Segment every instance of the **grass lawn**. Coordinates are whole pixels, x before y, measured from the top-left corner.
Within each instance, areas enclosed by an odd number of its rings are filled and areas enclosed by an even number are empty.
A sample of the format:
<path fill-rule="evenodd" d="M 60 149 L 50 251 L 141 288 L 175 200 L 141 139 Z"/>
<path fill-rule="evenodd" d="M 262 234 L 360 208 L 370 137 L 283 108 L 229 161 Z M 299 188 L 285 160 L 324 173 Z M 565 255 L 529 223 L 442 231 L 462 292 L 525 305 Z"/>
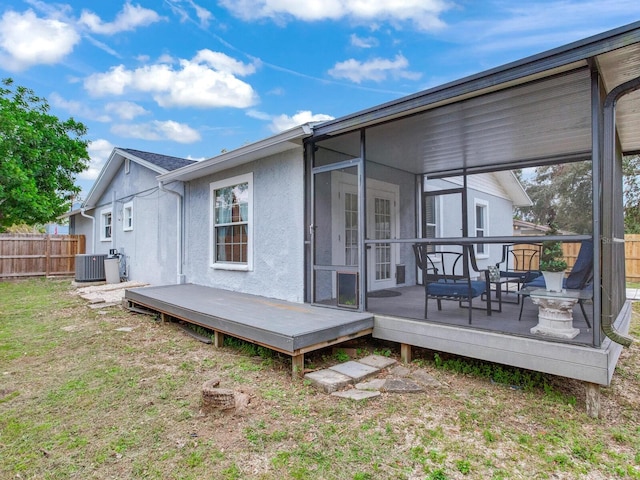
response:
<path fill-rule="evenodd" d="M 602 418 L 592 419 L 585 414 L 584 386 L 578 382 L 421 351 L 410 368 L 425 370 L 441 384 L 418 394 L 383 394 L 375 399 L 359 402 L 331 397 L 290 376 L 290 359 L 238 342 L 221 350 L 195 340 L 170 323 L 161 323 L 149 316 L 130 313 L 119 307 L 94 311 L 74 293 L 69 280 L 31 280 L 0 283 L 0 478 L 5 479 L 354 479 L 584 479 L 640 478 L 640 352 L 637 343 L 624 350 L 611 386 L 602 390 Z M 241 390 L 250 396 L 249 408 L 236 413 L 205 416 L 200 413 L 201 385 L 212 377 L 221 379 L 220 387 Z M 377 351 L 396 357 L 399 353 L 394 344 L 379 344 L 370 339 L 358 345 L 357 356 Z M 330 350 L 308 355 L 317 367 L 340 359 Z M 640 320 L 635 312 L 630 334 L 640 339 Z"/>

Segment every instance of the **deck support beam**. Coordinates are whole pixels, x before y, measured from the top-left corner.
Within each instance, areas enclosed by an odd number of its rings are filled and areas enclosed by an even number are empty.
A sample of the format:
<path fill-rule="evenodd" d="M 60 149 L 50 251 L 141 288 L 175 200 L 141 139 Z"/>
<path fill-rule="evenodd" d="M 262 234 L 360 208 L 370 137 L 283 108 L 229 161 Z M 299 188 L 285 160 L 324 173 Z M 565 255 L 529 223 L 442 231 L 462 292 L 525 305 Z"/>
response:
<path fill-rule="evenodd" d="M 304 374 L 304 353 L 296 355 L 292 355 L 292 378 L 302 378 Z"/>
<path fill-rule="evenodd" d="M 408 344 L 402 343 L 401 346 L 401 361 L 404 363 L 411 363 L 412 361 L 412 346 Z"/>
<path fill-rule="evenodd" d="M 214 346 L 217 348 L 222 348 L 224 344 L 224 333 L 223 333 L 219 331 L 214 331 Z"/>
<path fill-rule="evenodd" d="M 586 398 L 586 411 L 588 416 L 592 418 L 598 418 L 600 415 L 600 408 L 601 404 L 600 397 L 600 386 L 601 385 L 589 382 L 585 382 Z"/>

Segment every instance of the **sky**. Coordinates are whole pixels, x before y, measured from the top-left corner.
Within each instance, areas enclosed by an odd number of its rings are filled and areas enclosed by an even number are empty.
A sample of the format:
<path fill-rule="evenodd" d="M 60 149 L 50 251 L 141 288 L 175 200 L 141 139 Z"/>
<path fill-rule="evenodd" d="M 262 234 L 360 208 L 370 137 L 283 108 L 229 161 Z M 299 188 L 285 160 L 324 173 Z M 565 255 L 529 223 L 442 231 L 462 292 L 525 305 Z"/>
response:
<path fill-rule="evenodd" d="M 72 117 L 88 126 L 90 164 L 77 180 L 85 197 L 114 147 L 135 149 L 197 160 L 209 158 L 307 122 L 337 118 L 640 20 L 640 0 L 540 0 L 536 1 L 482 0 L 117 0 L 80 1 L 0 0 L 0 74 L 46 98 L 53 114 L 64 120 Z"/>

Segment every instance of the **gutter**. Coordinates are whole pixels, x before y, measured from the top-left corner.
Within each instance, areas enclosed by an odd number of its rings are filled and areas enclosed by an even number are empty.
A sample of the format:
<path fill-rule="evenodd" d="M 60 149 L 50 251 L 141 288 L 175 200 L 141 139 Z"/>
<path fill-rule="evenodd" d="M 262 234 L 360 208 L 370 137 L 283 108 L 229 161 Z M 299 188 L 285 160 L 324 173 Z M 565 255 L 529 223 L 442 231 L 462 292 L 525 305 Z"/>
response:
<path fill-rule="evenodd" d="M 90 254 L 93 254 L 95 251 L 95 242 L 96 238 L 95 223 L 95 217 L 90 216 L 86 214 L 85 213 L 85 209 L 84 207 L 80 209 L 80 213 L 82 217 L 88 218 L 92 220 L 92 239 L 91 250 Z"/>
<path fill-rule="evenodd" d="M 606 167 L 611 167 L 611 172 L 604 176 L 611 183 L 615 177 L 615 151 L 616 143 L 615 106 L 620 97 L 640 89 L 640 76 L 619 85 L 609 92 L 605 100 L 603 109 L 604 121 L 604 147 L 603 162 Z M 611 315 L 603 315 L 601 325 L 602 330 L 608 338 L 617 343 L 624 346 L 630 346 L 634 339 L 616 331 L 613 325 Z M 624 243 L 624 238 L 614 238 L 615 232 L 613 215 L 609 215 L 604 221 L 605 229 L 604 233 L 612 236 L 609 243 Z M 609 244 L 608 249 L 614 248 Z"/>
<path fill-rule="evenodd" d="M 158 181 L 158 186 L 160 191 L 175 195 L 177 198 L 176 227 L 177 236 L 176 240 L 177 246 L 177 253 L 176 251 L 177 262 L 176 266 L 177 272 L 176 284 L 185 284 L 185 276 L 183 272 L 183 250 L 182 246 L 183 242 L 183 195 L 173 190 L 166 189 L 162 181 Z"/>

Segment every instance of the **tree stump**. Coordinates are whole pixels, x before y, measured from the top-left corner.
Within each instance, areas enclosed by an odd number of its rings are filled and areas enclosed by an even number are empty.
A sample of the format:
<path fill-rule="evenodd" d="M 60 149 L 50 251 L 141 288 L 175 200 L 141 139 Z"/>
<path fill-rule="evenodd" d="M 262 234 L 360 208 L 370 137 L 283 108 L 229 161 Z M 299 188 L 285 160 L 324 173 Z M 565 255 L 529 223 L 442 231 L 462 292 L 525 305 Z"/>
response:
<path fill-rule="evenodd" d="M 204 415 L 220 411 L 239 410 L 246 408 L 249 402 L 249 397 L 246 393 L 240 392 L 236 392 L 230 389 L 217 388 L 220 382 L 219 378 L 204 382 L 202 389 L 202 412 Z"/>

